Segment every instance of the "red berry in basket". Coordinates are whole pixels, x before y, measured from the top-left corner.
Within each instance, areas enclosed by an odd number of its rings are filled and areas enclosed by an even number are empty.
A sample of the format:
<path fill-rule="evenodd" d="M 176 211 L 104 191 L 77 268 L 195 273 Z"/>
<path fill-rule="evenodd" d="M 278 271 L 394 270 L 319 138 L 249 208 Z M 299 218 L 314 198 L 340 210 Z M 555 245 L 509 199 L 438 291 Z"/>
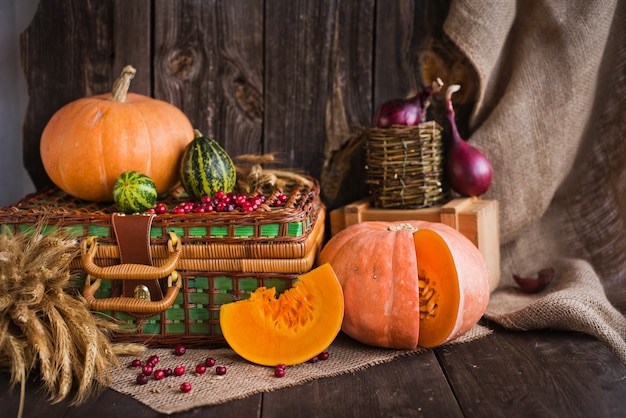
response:
<path fill-rule="evenodd" d="M 185 393 L 189 393 L 191 391 L 192 387 L 190 383 L 188 382 L 183 382 L 180 387 L 181 392 Z"/>
<path fill-rule="evenodd" d="M 157 214 L 163 214 L 167 212 L 167 210 L 168 210 L 166 205 L 162 203 L 158 203 L 155 208 L 156 215 Z"/>
<path fill-rule="evenodd" d="M 185 374 L 185 368 L 183 365 L 179 365 L 174 368 L 174 374 L 177 376 L 181 376 Z"/>
<path fill-rule="evenodd" d="M 215 366 L 216 362 L 216 360 L 212 357 L 210 357 L 205 360 L 205 364 L 207 367 L 211 367 Z"/>
<path fill-rule="evenodd" d="M 222 200 L 226 198 L 226 193 L 225 195 L 224 191 L 219 190 L 214 193 L 214 197 L 217 199 Z"/>
<path fill-rule="evenodd" d="M 151 375 L 153 371 L 153 367 L 149 365 L 144 365 L 142 369 L 142 373 L 147 376 Z"/>
<path fill-rule="evenodd" d="M 184 345 L 180 344 L 179 344 L 175 346 L 174 350 L 174 354 L 178 356 L 181 356 L 185 354 L 186 353 L 186 349 Z"/>
<path fill-rule="evenodd" d="M 133 359 L 131 363 L 131 367 L 135 368 L 143 366 L 142 365 L 142 361 L 139 359 Z"/>
<path fill-rule="evenodd" d="M 217 366 L 216 369 L 216 374 L 221 375 L 225 375 L 227 372 L 227 368 L 224 366 Z"/>
<path fill-rule="evenodd" d="M 148 376 L 144 375 L 146 374 L 140 373 L 142 374 L 137 375 L 136 379 L 136 383 L 140 385 L 144 385 L 148 383 Z"/>
<path fill-rule="evenodd" d="M 206 371 L 206 365 L 204 364 L 200 364 L 196 365 L 196 373 L 200 374 L 204 374 Z"/>
<path fill-rule="evenodd" d="M 154 371 L 154 376 L 155 380 L 161 380 L 165 377 L 165 373 L 164 370 L 160 369 L 158 369 Z"/>

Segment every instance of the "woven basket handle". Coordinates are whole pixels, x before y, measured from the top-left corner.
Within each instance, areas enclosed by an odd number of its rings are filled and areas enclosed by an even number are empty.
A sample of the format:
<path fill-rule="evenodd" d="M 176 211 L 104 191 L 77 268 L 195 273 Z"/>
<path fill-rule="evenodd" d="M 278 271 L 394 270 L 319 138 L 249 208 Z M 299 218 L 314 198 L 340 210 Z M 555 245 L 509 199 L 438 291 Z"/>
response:
<path fill-rule="evenodd" d="M 112 310 L 145 314 L 155 314 L 166 310 L 172 306 L 179 292 L 182 280 L 175 270 L 168 278 L 168 287 L 166 295 L 159 301 L 142 300 L 129 297 L 118 297 L 102 299 L 96 299 L 95 294 L 99 288 L 102 280 L 98 277 L 92 284 L 90 275 L 87 275 L 83 291 L 83 295 L 92 310 Z"/>
<path fill-rule="evenodd" d="M 84 269 L 89 275 L 99 278 L 113 280 L 156 280 L 170 275 L 175 269 L 182 251 L 182 245 L 179 239 L 174 233 L 170 233 L 170 239 L 167 244 L 169 255 L 164 264 L 160 266 L 153 266 L 141 264 L 122 264 L 106 267 L 102 267 L 95 264 L 94 259 L 97 253 L 97 242 L 96 238 L 90 237 L 82 242 L 81 262 Z"/>

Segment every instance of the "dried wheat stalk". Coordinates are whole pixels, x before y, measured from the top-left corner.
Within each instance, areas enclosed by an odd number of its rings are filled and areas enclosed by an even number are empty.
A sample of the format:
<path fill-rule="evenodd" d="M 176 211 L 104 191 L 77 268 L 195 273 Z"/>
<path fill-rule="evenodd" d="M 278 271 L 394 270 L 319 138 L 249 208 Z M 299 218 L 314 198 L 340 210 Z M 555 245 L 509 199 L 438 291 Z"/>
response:
<path fill-rule="evenodd" d="M 94 316 L 82 299 L 72 297 L 63 290 L 69 285 L 70 273 L 69 263 L 80 253 L 77 240 L 58 234 L 43 235 L 40 226 L 28 234 L 15 235 L 6 231 L 0 231 L 0 367 L 9 371 L 12 386 L 21 385 L 19 417 L 23 412 L 25 380 L 34 369 L 38 371 L 44 388 L 53 403 L 61 401 L 69 395 L 74 382 L 78 384 L 72 404 L 81 404 L 99 388 L 109 383 L 111 366 L 119 366 L 117 354 L 137 353 L 146 349 L 141 344 L 115 346 L 109 339 L 109 333 L 114 325 Z"/>

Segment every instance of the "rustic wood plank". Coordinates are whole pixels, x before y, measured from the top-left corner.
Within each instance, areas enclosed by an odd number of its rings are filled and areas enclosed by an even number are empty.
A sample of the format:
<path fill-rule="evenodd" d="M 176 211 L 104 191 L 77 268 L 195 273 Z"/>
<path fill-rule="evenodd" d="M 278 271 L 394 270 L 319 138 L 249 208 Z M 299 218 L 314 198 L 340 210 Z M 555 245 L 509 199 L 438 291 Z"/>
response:
<path fill-rule="evenodd" d="M 24 164 L 37 189 L 51 184 L 42 166 L 39 151 L 39 141 L 42 131 L 54 112 L 70 101 L 83 97 L 108 92 L 121 69 L 113 57 L 128 58 L 133 56 L 133 64 L 141 68 L 148 68 L 145 54 L 137 50 L 137 45 L 149 45 L 148 31 L 136 29 L 131 40 L 115 38 L 114 28 L 123 34 L 131 31 L 122 28 L 146 28 L 146 10 L 137 8 L 128 16 L 129 6 L 122 2 L 107 1 L 86 3 L 79 0 L 51 0 L 40 3 L 31 25 L 21 36 L 22 63 L 25 72 L 30 99 L 24 129 Z M 149 84 L 150 74 L 138 74 L 135 82 L 140 90 Z M 123 17 L 132 17 L 135 21 L 119 21 Z M 116 9 L 116 4 L 122 8 Z"/>
<path fill-rule="evenodd" d="M 429 6 L 439 2 L 389 2 L 379 1 L 377 5 L 376 24 L 375 64 L 374 77 L 374 108 L 383 101 L 401 97 L 406 97 L 418 91 L 423 85 L 421 74 L 421 53 L 427 48 L 428 38 L 431 34 L 432 27 L 428 16 Z"/>
<path fill-rule="evenodd" d="M 113 71 L 119 73 L 125 65 L 131 65 L 136 69 L 137 73 L 131 84 L 130 91 L 152 97 L 152 47 L 151 43 L 152 17 L 152 12 L 149 2 L 114 0 L 112 7 L 113 20 L 112 33 L 114 50 L 111 58 Z"/>
<path fill-rule="evenodd" d="M 325 2 L 284 0 L 267 2 L 265 16 L 265 104 L 264 147 L 265 152 L 280 152 L 289 166 L 295 166 L 319 178 L 325 151 L 323 144 L 328 134 L 332 137 L 341 136 L 351 124 L 363 123 L 369 113 L 370 59 L 368 43 L 373 2 L 357 3 L 330 1 Z M 334 141 L 328 148 L 336 147 L 338 141 Z"/>
<path fill-rule="evenodd" d="M 322 187 L 322 198 L 330 209 L 338 207 L 367 195 L 367 188 L 363 180 L 365 176 L 365 153 L 362 139 L 358 135 L 358 129 L 370 123 L 372 111 L 371 92 L 372 88 L 374 20 L 375 4 L 373 0 L 358 2 L 338 2 L 335 7 L 332 30 L 332 42 L 329 54 L 328 88 L 325 106 L 324 121 L 318 122 L 324 126 L 324 163 L 319 175 Z"/>
<path fill-rule="evenodd" d="M 611 417 L 620 416 L 626 408 L 626 366 L 618 362 L 598 340 L 583 334 L 553 331 L 516 332 L 499 329 L 492 335 L 468 344 L 436 349 L 436 352 L 465 416 L 470 417 L 503 416 L 504 410 L 509 418 L 534 416 L 551 417 Z"/>
<path fill-rule="evenodd" d="M 81 418 L 87 416 L 91 418 L 109 418 L 113 416 L 140 418 L 165 418 L 173 415 L 159 413 L 131 397 L 123 395 L 107 388 L 99 397 L 80 406 L 68 408 L 66 415 L 58 415 L 67 418 Z M 218 405 L 192 409 L 174 414 L 178 418 L 207 417 L 234 418 L 257 418 L 260 414 L 262 403 L 262 395 L 255 395 L 247 398 Z M 51 418 L 54 416 L 46 415 Z"/>
<path fill-rule="evenodd" d="M 178 1 L 156 0 L 155 5 L 155 47 L 154 64 L 155 84 L 154 93 L 156 97 L 176 105 L 188 116 L 192 123 L 206 135 L 212 136 L 233 156 L 246 153 L 260 153 L 261 143 L 263 76 L 263 19 L 262 1 L 239 0 L 226 2 L 190 0 Z"/>
<path fill-rule="evenodd" d="M 272 417 L 284 416 L 297 417 L 371 417 L 396 416 L 417 416 L 462 417 L 461 411 L 433 352 L 427 352 L 398 359 L 386 364 L 373 367 L 350 374 L 318 380 L 313 382 L 264 395 L 263 416 Z"/>

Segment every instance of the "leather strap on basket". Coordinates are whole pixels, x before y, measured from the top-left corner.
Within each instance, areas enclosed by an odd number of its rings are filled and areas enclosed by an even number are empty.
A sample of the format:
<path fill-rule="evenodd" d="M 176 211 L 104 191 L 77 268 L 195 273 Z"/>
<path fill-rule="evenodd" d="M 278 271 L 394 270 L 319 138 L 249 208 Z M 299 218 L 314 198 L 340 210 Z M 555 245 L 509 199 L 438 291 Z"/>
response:
<path fill-rule="evenodd" d="M 154 215 L 123 215 L 115 213 L 112 216 L 112 223 L 114 231 L 118 244 L 121 264 L 137 264 L 152 265 L 152 258 L 150 250 L 150 231 Z M 135 288 L 140 285 L 145 285 L 148 289 L 150 293 L 152 301 L 157 301 L 163 299 L 163 292 L 159 280 L 122 280 L 122 295 L 126 297 L 134 297 Z"/>

